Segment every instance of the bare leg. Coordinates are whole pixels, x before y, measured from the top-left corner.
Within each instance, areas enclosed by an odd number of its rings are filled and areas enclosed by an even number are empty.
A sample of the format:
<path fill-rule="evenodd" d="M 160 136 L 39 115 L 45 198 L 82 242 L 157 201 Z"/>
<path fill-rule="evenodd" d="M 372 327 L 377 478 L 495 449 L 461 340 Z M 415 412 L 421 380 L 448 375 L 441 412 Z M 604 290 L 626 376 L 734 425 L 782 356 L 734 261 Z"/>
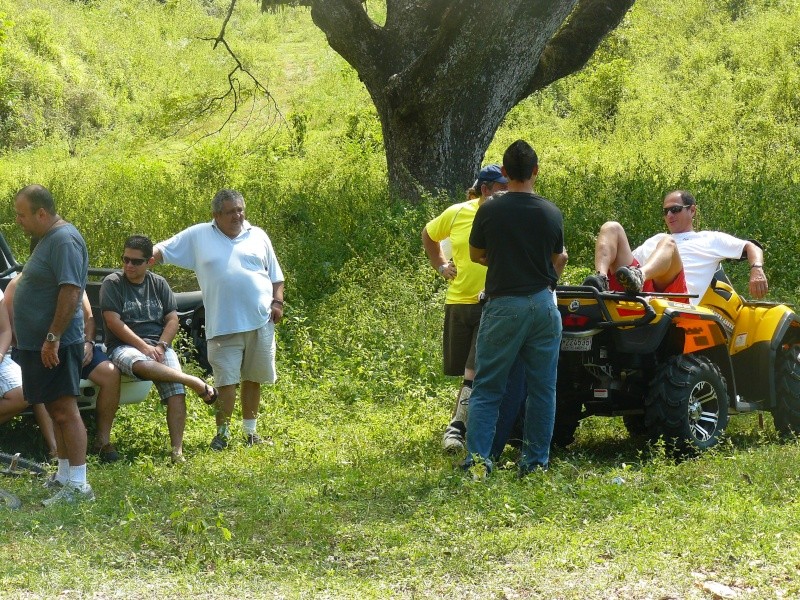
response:
<path fill-rule="evenodd" d="M 87 437 L 86 430 L 79 413 L 75 397 L 71 396 L 63 396 L 45 405 L 47 411 L 53 421 L 54 425 L 59 458 L 67 458 L 71 467 L 84 465 L 86 461 L 86 455 Z"/>
<path fill-rule="evenodd" d="M 609 221 L 601 226 L 596 242 L 595 253 L 595 270 L 602 275 L 613 273 L 620 267 L 631 265 L 634 259 L 627 236 L 622 225 L 617 222 Z"/>
<path fill-rule="evenodd" d="M 453 420 L 456 416 L 459 411 L 459 407 L 461 404 L 462 395 L 464 386 L 462 385 L 459 389 L 456 400 L 451 415 L 451 420 Z M 464 381 L 473 381 L 475 376 L 475 370 L 473 369 L 465 368 L 464 373 Z"/>
<path fill-rule="evenodd" d="M 10 390 L 0 398 L 0 423 L 5 423 L 13 418 L 28 407 L 28 404 L 23 397 L 22 387 L 17 387 Z"/>
<path fill-rule="evenodd" d="M 645 280 L 652 279 L 656 290 L 663 291 L 678 275 L 683 268 L 677 246 L 674 240 L 670 237 L 664 237 L 658 244 L 656 248 L 641 268 Z"/>
<path fill-rule="evenodd" d="M 259 383 L 245 380 L 241 385 L 241 392 L 242 414 L 243 419 L 257 419 L 260 401 L 260 395 L 261 387 Z"/>
<path fill-rule="evenodd" d="M 186 409 L 185 394 L 178 394 L 167 399 L 167 422 L 172 449 L 173 453 L 181 454 L 186 418 Z"/>
<path fill-rule="evenodd" d="M 109 361 L 103 361 L 89 375 L 89 379 L 99 387 L 96 409 L 96 423 L 97 427 L 96 438 L 96 445 L 100 447 L 110 443 L 110 436 L 113 420 L 119 407 L 120 391 L 120 371 Z"/>
<path fill-rule="evenodd" d="M 232 384 L 230 385 L 222 386 L 218 388 L 219 396 L 217 402 L 217 406 L 216 423 L 218 427 L 230 421 L 230 419 L 234 409 L 236 394 L 236 384 Z"/>
<path fill-rule="evenodd" d="M 32 405 L 33 412 L 43 438 L 48 449 L 48 453 L 51 458 L 58 457 L 58 446 L 54 429 L 53 423 L 44 405 L 39 404 Z M 62 458 L 66 458 L 65 454 Z"/>
<path fill-rule="evenodd" d="M 206 383 L 201 379 L 170 367 L 154 360 L 141 360 L 134 363 L 132 370 L 135 375 L 141 379 L 150 380 L 156 382 L 171 382 L 180 383 L 196 392 L 201 397 L 205 395 Z"/>

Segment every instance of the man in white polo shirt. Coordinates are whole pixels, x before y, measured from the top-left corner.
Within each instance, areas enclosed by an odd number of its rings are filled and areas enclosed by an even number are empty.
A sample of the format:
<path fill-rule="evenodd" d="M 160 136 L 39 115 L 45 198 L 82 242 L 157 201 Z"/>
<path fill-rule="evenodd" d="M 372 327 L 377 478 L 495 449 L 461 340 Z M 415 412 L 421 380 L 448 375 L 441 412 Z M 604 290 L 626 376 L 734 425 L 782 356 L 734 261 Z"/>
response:
<path fill-rule="evenodd" d="M 229 423 L 235 403 L 237 385 L 241 386 L 243 429 L 247 445 L 255 445 L 263 442 L 256 429 L 262 383 L 275 383 L 275 326 L 283 316 L 284 278 L 270 239 L 264 231 L 245 220 L 245 202 L 241 193 L 231 189 L 221 189 L 214 197 L 211 204 L 213 218 L 211 222 L 194 225 L 153 247 L 155 260 L 195 270 L 202 293 L 206 314 L 206 333 L 209 361 L 219 393 L 216 421 L 217 431 L 210 445 L 215 451 L 227 448 L 230 437 Z"/>

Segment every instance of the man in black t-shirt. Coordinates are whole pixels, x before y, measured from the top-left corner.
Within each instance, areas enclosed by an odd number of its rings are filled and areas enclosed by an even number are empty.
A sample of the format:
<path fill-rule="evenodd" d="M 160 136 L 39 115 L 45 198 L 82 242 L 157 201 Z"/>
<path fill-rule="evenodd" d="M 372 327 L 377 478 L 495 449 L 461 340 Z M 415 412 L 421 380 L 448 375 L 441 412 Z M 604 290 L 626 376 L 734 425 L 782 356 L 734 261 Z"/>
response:
<path fill-rule="evenodd" d="M 183 463 L 182 444 L 186 417 L 185 386 L 190 388 L 209 405 L 217 399 L 217 390 L 207 385 L 202 379 L 182 372 L 179 360 L 171 345 L 179 327 L 175 297 L 165 279 L 149 271 L 148 267 L 154 264 L 152 241 L 145 236 L 133 235 L 126 240 L 122 257 L 123 272 L 110 274 L 103 281 L 100 294 L 100 305 L 105 323 L 105 341 L 110 359 L 123 374 L 155 382 L 162 401 L 167 407 L 167 421 L 172 450 L 172 462 Z"/>
<path fill-rule="evenodd" d="M 533 183 L 538 172 L 538 159 L 532 147 L 521 139 L 510 145 L 503 156 L 503 174 L 509 179 L 508 192 L 493 197 L 478 209 L 470 236 L 470 258 L 487 266 L 486 293 L 488 299 L 483 310 L 476 347 L 476 374 L 471 398 L 467 429 L 467 457 L 463 466 L 487 474 L 492 468 L 490 456 L 492 442 L 502 405 L 503 393 L 510 369 L 518 357 L 524 362 L 528 387 L 523 445 L 519 468 L 521 476 L 538 469 L 547 470 L 555 412 L 555 382 L 562 323 L 553 296 L 553 291 L 567 258 L 564 248 L 563 219 L 559 209 L 549 201 L 533 193 Z"/>

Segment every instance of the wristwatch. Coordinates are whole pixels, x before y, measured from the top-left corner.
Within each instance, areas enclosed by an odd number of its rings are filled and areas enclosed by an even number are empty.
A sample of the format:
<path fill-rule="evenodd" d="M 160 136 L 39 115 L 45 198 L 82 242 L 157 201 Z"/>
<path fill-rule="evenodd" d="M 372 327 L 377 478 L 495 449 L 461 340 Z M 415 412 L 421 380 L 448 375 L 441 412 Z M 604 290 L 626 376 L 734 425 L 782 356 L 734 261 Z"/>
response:
<path fill-rule="evenodd" d="M 51 332 L 48 332 L 46 336 L 46 341 L 49 342 L 56 342 L 60 340 L 60 336 L 57 335 Z"/>

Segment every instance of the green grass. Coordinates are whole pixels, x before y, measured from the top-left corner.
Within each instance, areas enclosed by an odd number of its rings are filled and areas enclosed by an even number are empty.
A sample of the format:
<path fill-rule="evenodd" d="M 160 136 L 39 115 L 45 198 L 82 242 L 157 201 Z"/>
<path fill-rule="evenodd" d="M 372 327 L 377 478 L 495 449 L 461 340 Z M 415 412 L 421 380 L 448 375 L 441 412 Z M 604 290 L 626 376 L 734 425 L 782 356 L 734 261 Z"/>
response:
<path fill-rule="evenodd" d="M 65 0 L 0 0 L 0 192 L 5 198 L 33 179 L 53 188 L 61 211 L 85 233 L 93 265 L 116 266 L 120 240 L 136 230 L 159 240 L 208 216 L 208 198 L 222 185 L 240 188 L 248 199 L 248 217 L 270 233 L 287 276 L 287 316 L 278 333 L 280 382 L 264 393 L 260 426 L 274 446 L 211 453 L 212 415 L 192 395 L 186 434 L 187 466 L 169 466 L 164 413 L 154 401 L 121 410 L 112 433 L 126 460 L 110 467 L 91 462 L 89 475 L 99 499 L 91 506 L 42 509 L 45 491 L 31 479 L 0 479 L 26 503 L 20 512 L 0 511 L 0 598 L 289 597 L 621 598 L 708 598 L 704 582 L 728 584 L 744 599 L 800 596 L 798 526 L 798 442 L 778 444 L 768 416 L 762 430 L 757 416 L 733 417 L 725 443 L 696 459 L 677 463 L 629 438 L 617 419 L 592 419 L 581 425 L 575 445 L 555 455 L 549 473 L 520 482 L 503 469 L 483 485 L 465 480 L 438 446 L 457 389 L 439 373 L 443 286 L 421 253 L 419 231 L 445 204 L 444 198 L 405 208 L 388 194 L 380 125 L 358 76 L 327 45 L 305 9 L 261 15 L 256 2 L 240 3 L 228 31 L 236 50 L 277 98 L 286 121 L 279 128 L 262 98 L 247 130 L 241 112 L 229 130 L 198 143 L 196 137 L 218 126 L 225 110 L 198 122 L 191 121 L 203 99 L 222 90 L 232 63 L 198 37 L 216 35 L 227 3 L 200 0 L 76 2 Z M 640 1 L 586 69 L 523 102 L 509 115 L 484 159 L 496 162 L 507 144 L 520 136 L 532 140 L 543 160 L 538 188 L 563 208 L 570 259 L 566 280 L 577 284 L 592 266 L 593 237 L 604 219 L 620 219 L 637 243 L 664 226 L 657 209 L 664 191 L 677 186 L 692 189 L 701 203 L 702 225 L 765 241 L 770 298 L 800 299 L 800 231 L 793 215 L 798 189 L 798 14 L 795 0 Z M 23 259 L 27 242 L 14 225 L 10 203 L 2 203 L 0 226 Z M 187 272 L 163 270 L 174 281 L 193 285 Z M 743 290 L 747 269 L 732 267 L 736 287 Z M 383 3 L 370 0 L 370 12 L 380 19 Z M 20 437 L 30 431 L 20 427 L 0 430 Z"/>
<path fill-rule="evenodd" d="M 675 463 L 629 439 L 617 419 L 594 419 L 583 423 L 574 446 L 555 455 L 549 473 L 519 481 L 512 470 L 499 470 L 484 484 L 466 479 L 439 450 L 439 436 L 454 388 L 444 385 L 435 396 L 399 398 L 392 404 L 322 400 L 310 384 L 289 382 L 265 401 L 260 424 L 275 445 L 252 449 L 238 445 L 221 454 L 205 449 L 212 420 L 194 403 L 187 438 L 188 465 L 174 469 L 157 446 L 112 466 L 90 465 L 90 477 L 98 496 L 95 505 L 42 509 L 36 503 L 47 494 L 36 481 L 3 479 L 1 484 L 25 500 L 23 510 L 0 513 L 3 597 L 112 596 L 137 597 L 320 597 L 627 598 L 706 597 L 697 586 L 708 580 L 723 583 L 754 599 L 800 594 L 797 498 L 800 482 L 795 466 L 800 456 L 798 443 L 777 444 L 768 425 L 761 431 L 756 417 L 735 417 L 727 443 L 697 459 Z M 125 408 L 115 428 L 119 432 L 142 411 L 164 432 L 163 416 L 143 406 Z"/>

